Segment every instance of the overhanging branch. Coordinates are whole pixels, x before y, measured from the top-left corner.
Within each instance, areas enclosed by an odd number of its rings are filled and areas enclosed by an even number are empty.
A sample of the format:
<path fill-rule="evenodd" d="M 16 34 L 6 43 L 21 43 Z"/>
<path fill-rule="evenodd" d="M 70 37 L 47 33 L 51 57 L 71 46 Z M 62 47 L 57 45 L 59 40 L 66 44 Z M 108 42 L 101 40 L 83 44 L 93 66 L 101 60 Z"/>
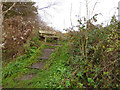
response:
<path fill-rule="evenodd" d="M 3 12 L 3 16 L 4 15 L 9 11 L 15 6 L 16 2 L 14 3 L 13 4 L 10 8 Z"/>
<path fill-rule="evenodd" d="M 49 8 L 55 5 L 56 5 L 56 3 L 52 3 L 54 4 L 51 4 L 45 7 L 40 8 L 37 10 L 41 10 Z"/>

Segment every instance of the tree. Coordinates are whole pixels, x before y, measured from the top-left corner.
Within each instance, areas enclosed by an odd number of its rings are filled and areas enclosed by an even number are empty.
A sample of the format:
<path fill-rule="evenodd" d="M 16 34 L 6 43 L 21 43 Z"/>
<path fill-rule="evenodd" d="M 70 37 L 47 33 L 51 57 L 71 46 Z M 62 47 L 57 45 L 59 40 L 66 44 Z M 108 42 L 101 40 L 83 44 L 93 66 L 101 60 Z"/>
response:
<path fill-rule="evenodd" d="M 24 53 L 24 47 L 23 47 L 25 43 L 28 43 L 28 41 L 32 39 L 33 36 L 35 36 L 33 32 L 35 32 L 35 34 L 40 26 L 41 28 L 40 24 L 41 25 L 43 24 L 46 28 L 46 25 L 42 20 L 38 19 L 38 14 L 37 16 L 38 12 L 38 8 L 34 6 L 35 2 L 4 2 L 2 3 L 1 4 L 1 16 L 3 19 L 3 27 L 4 25 L 3 32 L 3 39 L 4 37 L 3 43 L 5 47 L 2 49 L 6 52 L 3 55 L 3 57 L 7 57 L 10 61 L 10 58 L 13 58 L 18 56 Z M 41 10 L 51 7 L 51 5 L 46 7 L 41 8 Z M 37 29 L 33 29 L 34 26 Z M 28 45 L 30 44 L 26 44 Z"/>
<path fill-rule="evenodd" d="M 2 2 L 1 5 L 1 15 L 3 22 L 3 27 L 4 25 L 2 32 L 3 30 L 3 42 L 4 46 L 3 51 L 4 51 L 3 55 L 4 57 L 8 57 L 8 59 L 13 58 L 20 55 L 24 53 L 24 49 L 23 45 L 28 41 L 28 39 L 32 38 L 32 33 L 34 29 L 32 28 L 36 25 L 36 21 L 38 24 L 39 20 L 38 22 L 37 12 L 37 8 L 34 6 L 35 2 Z"/>

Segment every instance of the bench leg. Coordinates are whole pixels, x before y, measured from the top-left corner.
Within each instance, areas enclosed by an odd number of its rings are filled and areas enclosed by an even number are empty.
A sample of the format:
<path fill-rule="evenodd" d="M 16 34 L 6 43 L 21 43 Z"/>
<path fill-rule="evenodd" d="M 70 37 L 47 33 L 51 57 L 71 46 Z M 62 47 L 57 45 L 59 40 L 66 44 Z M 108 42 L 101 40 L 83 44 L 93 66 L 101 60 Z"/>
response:
<path fill-rule="evenodd" d="M 45 37 L 45 41 L 46 43 L 46 39 Z"/>

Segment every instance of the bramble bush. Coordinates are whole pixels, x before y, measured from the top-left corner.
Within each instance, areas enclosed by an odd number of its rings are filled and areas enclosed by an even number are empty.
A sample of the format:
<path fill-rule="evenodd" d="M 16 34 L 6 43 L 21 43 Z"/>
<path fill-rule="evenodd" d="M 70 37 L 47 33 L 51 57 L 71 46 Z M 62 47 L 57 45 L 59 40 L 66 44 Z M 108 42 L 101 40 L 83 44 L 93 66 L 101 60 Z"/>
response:
<path fill-rule="evenodd" d="M 72 69 L 73 67 L 76 71 L 77 70 L 74 75 L 77 88 L 78 86 L 79 88 L 82 84 L 82 87 L 101 87 L 105 88 L 110 87 L 120 87 L 120 69 L 119 71 L 120 65 L 120 56 L 118 56 L 118 47 L 120 42 L 118 39 L 118 35 L 117 30 L 118 23 L 114 15 L 111 20 L 110 25 L 109 25 L 105 27 L 100 26 L 102 25 L 96 26 L 91 23 L 91 20 L 89 20 L 88 24 L 88 28 L 85 29 L 83 25 L 80 26 L 82 27 L 79 27 L 79 31 L 74 31 L 71 33 L 69 33 L 70 35 L 71 48 L 70 51 L 72 55 Z M 83 23 L 79 20 L 79 23 L 81 24 Z"/>
<path fill-rule="evenodd" d="M 49 78 L 50 78 L 46 84 L 47 86 L 45 87 L 68 88 L 105 88 L 116 87 L 120 88 L 120 69 L 119 71 L 120 66 L 120 62 L 119 49 L 120 42 L 118 39 L 118 33 L 117 29 L 118 23 L 114 15 L 111 20 L 110 25 L 103 27 L 102 25 L 98 25 L 96 26 L 92 24 L 92 20 L 96 22 L 95 15 L 93 19 L 92 17 L 87 23 L 87 29 L 84 22 L 83 24 L 81 19 L 77 21 L 80 23 L 79 30 L 77 31 L 71 30 L 67 35 L 67 40 L 63 43 L 65 43 L 62 48 L 61 46 L 58 51 L 51 59 L 53 60 L 52 63 L 53 66 L 51 67 L 56 67 L 55 69 L 53 68 L 52 72 L 53 72 Z M 59 64 L 54 64 L 57 63 Z"/>

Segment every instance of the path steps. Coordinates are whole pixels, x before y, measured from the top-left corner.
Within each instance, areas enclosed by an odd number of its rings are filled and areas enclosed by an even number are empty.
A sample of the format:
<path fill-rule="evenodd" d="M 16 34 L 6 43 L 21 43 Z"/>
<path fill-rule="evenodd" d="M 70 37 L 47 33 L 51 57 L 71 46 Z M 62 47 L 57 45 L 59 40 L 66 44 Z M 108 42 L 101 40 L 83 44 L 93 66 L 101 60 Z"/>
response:
<path fill-rule="evenodd" d="M 40 60 L 38 62 L 31 65 L 31 67 L 25 67 L 31 69 L 35 69 L 40 70 L 44 68 L 42 67 L 44 67 L 46 63 L 45 60 L 48 60 L 49 59 L 51 54 L 55 51 L 54 48 L 46 48 L 42 50 L 42 56 L 39 58 L 36 59 Z M 28 74 L 24 76 L 20 79 L 18 80 L 30 80 L 36 75 L 34 74 Z M 49 46 L 59 46 L 57 45 L 46 45 Z M 43 59 L 44 61 L 42 61 Z"/>
<path fill-rule="evenodd" d="M 45 49 L 41 52 L 43 53 L 40 59 L 44 60 L 48 60 L 50 56 L 54 51 L 54 49 L 52 48 L 47 48 L 49 49 Z"/>
<path fill-rule="evenodd" d="M 45 66 L 46 62 L 45 61 L 43 62 L 37 62 L 37 63 L 30 65 L 32 66 L 27 68 L 34 69 L 40 70 Z"/>
<path fill-rule="evenodd" d="M 51 44 L 47 45 L 44 46 L 60 46 L 62 45 L 54 44 Z"/>
<path fill-rule="evenodd" d="M 41 70 L 45 65 L 45 61 L 41 61 L 43 60 L 47 60 L 51 57 L 50 56 L 54 51 L 54 49 L 52 48 L 45 48 L 47 49 L 43 49 L 42 54 L 42 55 L 39 59 L 38 57 L 39 61 L 36 63 L 31 65 L 31 67 L 26 67 L 32 69 L 36 69 Z"/>
<path fill-rule="evenodd" d="M 34 74 L 28 74 L 24 76 L 20 79 L 18 79 L 19 81 L 22 80 L 30 80 L 36 75 Z"/>

